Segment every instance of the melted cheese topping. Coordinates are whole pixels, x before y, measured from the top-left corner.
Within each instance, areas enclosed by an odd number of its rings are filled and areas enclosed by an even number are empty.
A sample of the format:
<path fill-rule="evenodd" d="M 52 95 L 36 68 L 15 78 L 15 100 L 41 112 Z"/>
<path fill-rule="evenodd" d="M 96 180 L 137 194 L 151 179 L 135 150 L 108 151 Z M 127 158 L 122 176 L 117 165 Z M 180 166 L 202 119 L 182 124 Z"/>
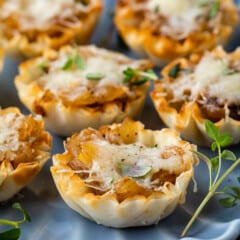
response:
<path fill-rule="evenodd" d="M 110 53 L 106 50 L 94 48 L 93 46 L 88 48 L 95 54 L 84 57 L 81 56 L 81 52 L 79 55 L 84 61 L 84 68 L 82 70 L 75 66 L 70 68 L 66 70 L 62 70 L 62 68 L 68 59 L 70 55 L 62 53 L 56 61 L 50 62 L 49 71 L 48 73 L 43 75 L 38 79 L 38 83 L 46 89 L 51 91 L 56 94 L 67 89 L 72 89 L 72 99 L 75 95 L 79 95 L 85 91 L 88 86 L 92 86 L 93 84 L 98 87 L 110 85 L 119 86 L 124 86 L 123 81 L 124 77 L 123 70 L 129 67 L 134 68 L 134 69 L 140 67 L 141 63 L 137 61 L 131 60 L 119 54 Z M 90 73 L 100 73 L 103 77 L 99 80 L 89 80 L 86 76 Z"/>
<path fill-rule="evenodd" d="M 145 168 L 151 168 L 151 172 L 140 178 L 136 178 L 137 182 L 147 187 L 151 187 L 151 178 L 153 174 L 161 170 L 165 170 L 170 172 L 178 174 L 184 171 L 185 167 L 186 167 L 185 162 L 189 159 L 183 149 L 181 148 L 183 154 L 179 155 L 179 147 L 174 146 L 156 147 L 151 148 L 139 143 L 124 145 L 115 145 L 103 140 L 97 140 L 92 143 L 98 147 L 97 153 L 92 160 L 92 167 L 89 173 L 90 173 L 89 178 L 84 181 L 88 182 L 97 181 L 102 183 L 105 188 L 110 187 L 112 180 L 116 180 L 119 178 L 123 177 L 119 168 L 119 162 L 127 165 L 132 166 L 136 165 Z M 166 159 L 166 152 L 168 156 Z M 165 156 L 164 158 L 161 156 Z"/>
<path fill-rule="evenodd" d="M 167 18 L 167 21 L 160 25 L 161 33 L 162 33 L 175 39 L 184 39 L 192 32 L 199 29 L 199 25 L 198 21 L 199 17 L 205 16 L 209 10 L 206 6 L 202 6 L 198 1 L 194 0 L 149 0 L 147 3 L 147 9 L 153 12 L 158 13 Z"/>
<path fill-rule="evenodd" d="M 19 145 L 19 134 L 18 129 L 20 126 L 20 124 L 24 117 L 18 116 L 14 113 L 9 113 L 11 114 L 4 115 L 0 115 L 0 151 L 15 151 L 18 149 Z"/>
<path fill-rule="evenodd" d="M 88 11 L 89 9 L 89 5 L 85 6 L 80 2 L 77 3 L 73 0 L 8 0 L 3 3 L 1 10 L 1 18 L 4 19 L 12 15 L 18 18 L 21 29 L 25 30 L 30 29 L 45 29 L 49 27 L 54 21 L 67 18 L 74 19 L 73 17 L 77 12 Z"/>
<path fill-rule="evenodd" d="M 183 99 L 184 94 L 186 90 L 191 92 L 191 95 L 189 97 L 190 100 L 196 100 L 199 95 L 205 95 L 209 97 L 217 97 L 221 101 L 225 101 L 233 103 L 240 104 L 240 73 L 238 72 L 229 75 L 225 74 L 226 66 L 227 68 L 229 59 L 225 58 L 223 59 L 215 58 L 211 53 L 207 53 L 201 60 L 195 68 L 193 73 L 179 76 L 175 81 L 167 86 L 166 87 L 171 89 L 174 95 L 174 100 L 179 100 Z"/>

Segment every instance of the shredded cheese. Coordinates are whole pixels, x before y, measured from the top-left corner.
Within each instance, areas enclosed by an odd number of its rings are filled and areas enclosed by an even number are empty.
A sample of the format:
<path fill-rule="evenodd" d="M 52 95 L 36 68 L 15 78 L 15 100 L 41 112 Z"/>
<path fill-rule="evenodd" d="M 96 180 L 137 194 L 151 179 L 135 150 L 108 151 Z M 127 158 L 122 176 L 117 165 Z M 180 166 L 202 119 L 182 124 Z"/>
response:
<path fill-rule="evenodd" d="M 165 0 L 148 0 L 146 8 L 152 12 L 160 14 L 165 17 L 166 17 L 167 21 L 160 24 L 159 26 L 161 33 L 171 37 L 175 39 L 183 39 L 187 37 L 192 32 L 199 29 L 199 25 L 198 21 L 199 17 L 205 16 L 209 8 L 200 5 L 198 1 L 194 0 L 173 0 L 169 1 Z"/>
<path fill-rule="evenodd" d="M 85 181 L 89 183 L 92 181 L 96 181 L 101 182 L 101 186 L 105 189 L 111 185 L 113 179 L 117 179 L 122 177 L 118 167 L 120 162 L 131 166 L 136 165 L 142 167 L 151 167 L 151 172 L 145 176 L 139 179 L 136 179 L 139 183 L 147 187 L 151 187 L 151 176 L 160 170 L 166 170 L 172 173 L 179 173 L 184 171 L 185 167 L 184 161 L 188 158 L 186 158 L 187 153 L 183 149 L 183 154 L 179 154 L 178 150 L 172 146 L 160 147 L 155 147 L 151 148 L 144 145 L 140 143 L 129 144 L 115 145 L 103 140 L 96 140 L 92 142 L 98 147 L 96 156 L 92 160 L 92 165 L 89 176 Z M 168 157 L 165 156 L 167 152 Z"/>
<path fill-rule="evenodd" d="M 69 18 L 72 19 L 76 12 L 85 12 L 89 10 L 91 4 L 91 0 L 89 5 L 85 5 L 80 2 L 82 1 L 76 2 L 73 0 L 30 0 L 32 1 L 26 0 L 9 0 L 4 2 L 1 8 L 1 18 L 5 19 L 10 16 L 16 16 L 18 21 L 19 26 L 22 30 L 35 29 L 44 29 L 48 28 L 51 23 L 57 20 Z"/>
<path fill-rule="evenodd" d="M 228 65 L 228 61 L 227 57 L 223 59 L 218 58 L 214 57 L 211 53 L 206 53 L 204 56 L 195 68 L 193 73 L 187 74 L 183 74 L 176 78 L 175 81 L 167 86 L 166 87 L 171 89 L 174 96 L 173 101 L 183 99 L 185 91 L 190 91 L 189 99 L 194 101 L 201 95 L 207 95 L 207 97 L 217 97 L 221 101 L 225 101 L 238 104 L 240 103 L 240 73 L 238 72 L 228 75 L 224 74 L 224 71 Z"/>
<path fill-rule="evenodd" d="M 22 121 L 22 117 L 20 116 L 18 116 L 14 113 L 9 113 L 11 114 L 4 115 L 0 115 L 0 151 L 15 151 L 18 149 L 19 145 L 19 136 L 18 129 L 20 126 L 20 122 Z"/>
<path fill-rule="evenodd" d="M 51 90 L 53 93 L 58 94 L 58 92 L 72 89 L 69 97 L 72 98 L 79 95 L 86 90 L 87 87 L 93 84 L 98 87 L 110 85 L 119 86 L 124 86 L 123 82 L 124 76 L 123 72 L 127 67 L 136 68 L 141 67 L 141 62 L 131 60 L 118 54 L 108 53 L 108 51 L 102 49 L 98 49 L 93 46 L 91 46 L 87 49 L 92 53 L 87 56 L 82 57 L 80 52 L 79 55 L 83 59 L 84 63 L 84 69 L 80 69 L 76 67 L 71 67 L 67 70 L 63 70 L 62 68 L 69 57 L 69 54 L 60 54 L 58 58 L 54 61 L 49 63 L 49 71 L 47 74 L 43 74 L 38 80 L 38 83 L 46 89 Z M 101 79 L 94 81 L 88 79 L 87 76 L 90 73 L 99 73 L 103 76 Z"/>

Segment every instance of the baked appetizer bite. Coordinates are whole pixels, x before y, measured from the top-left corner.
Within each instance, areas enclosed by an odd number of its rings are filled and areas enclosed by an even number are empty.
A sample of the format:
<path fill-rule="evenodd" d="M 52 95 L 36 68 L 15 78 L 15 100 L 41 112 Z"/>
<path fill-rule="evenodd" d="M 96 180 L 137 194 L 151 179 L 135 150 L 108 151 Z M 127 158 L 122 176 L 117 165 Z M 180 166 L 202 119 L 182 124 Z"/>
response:
<path fill-rule="evenodd" d="M 156 224 L 160 220 L 172 213 L 178 205 L 184 203 L 187 189 L 189 182 L 193 175 L 193 166 L 197 161 L 192 151 L 196 147 L 189 143 L 180 139 L 179 135 L 176 131 L 169 129 L 163 129 L 159 131 L 145 129 L 141 123 L 127 119 L 121 123 L 103 126 L 98 131 L 90 128 L 74 134 L 65 141 L 65 152 L 62 154 L 57 154 L 53 156 L 53 164 L 51 171 L 53 178 L 59 192 L 66 203 L 71 208 L 87 218 L 103 225 L 120 228 Z"/>
<path fill-rule="evenodd" d="M 155 82 L 154 89 L 151 93 L 151 97 L 154 103 L 155 107 L 161 118 L 166 125 L 179 131 L 187 139 L 200 145 L 209 145 L 210 143 L 206 135 L 204 125 L 206 119 L 211 120 L 219 128 L 220 132 L 227 132 L 232 136 L 234 145 L 240 141 L 240 81 L 240 47 L 231 53 L 226 53 L 220 46 L 212 51 L 201 55 L 192 55 L 189 59 L 181 58 L 174 61 L 167 66 L 162 71 L 162 79 Z"/>
<path fill-rule="evenodd" d="M 1 71 L 3 67 L 3 63 L 4 53 L 2 48 L 0 48 L 0 71 Z"/>
<path fill-rule="evenodd" d="M 147 60 L 134 60 L 124 56 L 124 55 L 90 45 L 90 46 L 75 47 L 67 46 L 63 48 L 58 52 L 46 51 L 45 56 L 27 61 L 20 66 L 20 72 L 15 81 L 21 101 L 34 113 L 42 115 L 48 128 L 59 135 L 68 136 L 75 132 L 87 127 L 92 127 L 97 128 L 103 125 L 121 121 L 126 117 L 135 117 L 141 112 L 149 85 L 148 80 L 152 77 L 157 78 L 151 69 L 152 63 Z"/>
<path fill-rule="evenodd" d="M 34 117 L 30 115 L 26 116 L 21 113 L 18 108 L 12 107 L 4 109 L 0 109 L 0 202 L 8 200 L 29 183 L 39 172 L 49 158 L 52 140 L 50 135 L 45 131 L 43 122 L 40 116 Z"/>
<path fill-rule="evenodd" d="M 185 57 L 192 53 L 197 53 L 212 49 L 218 45 L 223 45 L 226 43 L 237 24 L 238 18 L 237 8 L 234 4 L 232 0 L 173 0 L 119 0 L 116 6 L 115 13 L 115 24 L 122 38 L 131 49 L 142 56 L 147 56 L 153 60 L 157 65 L 162 66 L 177 57 Z"/>
<path fill-rule="evenodd" d="M 47 0 L 0 0 L 0 33 L 0 42 L 7 53 L 16 55 L 19 54 L 29 57 L 40 55 L 47 48 L 59 49 L 62 46 L 73 42 L 79 44 L 84 44 L 88 42 L 98 20 L 103 6 L 102 4 L 102 0 Z"/>

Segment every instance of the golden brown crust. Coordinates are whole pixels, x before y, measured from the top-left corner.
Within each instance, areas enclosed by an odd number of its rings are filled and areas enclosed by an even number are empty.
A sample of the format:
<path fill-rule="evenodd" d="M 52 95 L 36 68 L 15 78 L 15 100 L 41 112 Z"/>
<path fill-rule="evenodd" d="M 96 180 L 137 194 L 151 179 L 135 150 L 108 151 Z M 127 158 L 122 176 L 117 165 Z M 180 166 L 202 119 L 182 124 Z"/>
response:
<path fill-rule="evenodd" d="M 1 33 L 0 42 L 8 54 L 18 55 L 20 54 L 27 57 L 32 57 L 40 55 L 48 48 L 57 49 L 64 45 L 72 43 L 81 44 L 86 44 L 89 40 L 102 11 L 103 5 L 102 0 L 92 0 L 88 2 L 89 8 L 83 11 L 78 9 L 76 6 L 74 10 L 70 9 L 70 5 L 65 7 L 74 12 L 71 17 L 71 18 L 58 15 L 43 27 L 32 26 L 27 29 L 22 29 L 21 23 L 19 20 L 19 16 L 15 11 L 6 17 L 1 19 Z M 4 1 L 0 3 L 0 10 L 4 7 L 5 2 Z M 21 17 L 28 17 L 23 14 Z"/>
<path fill-rule="evenodd" d="M 0 111 L 1 126 L 5 126 L 1 130 L 2 136 L 1 134 L 0 155 L 0 201 L 4 201 L 10 198 L 29 183 L 40 171 L 49 157 L 49 153 L 51 148 L 51 137 L 44 129 L 43 120 L 35 118 L 31 116 L 25 116 L 20 113 L 19 109 L 11 107 L 1 110 Z M 9 135 L 7 131 L 11 131 Z M 3 139 L 5 133 L 6 134 L 4 139 Z"/>
<path fill-rule="evenodd" d="M 2 48 L 0 48 L 0 72 L 2 70 L 3 66 L 3 64 L 4 52 Z"/>
<path fill-rule="evenodd" d="M 154 89 L 151 93 L 151 98 L 160 117 L 168 127 L 178 130 L 183 137 L 199 145 L 209 145 L 211 142 L 206 134 L 204 124 L 207 119 L 213 121 L 220 130 L 222 132 L 228 132 L 233 138 L 233 144 L 240 142 L 240 118 L 238 110 L 239 108 L 239 100 L 233 98 L 234 93 L 224 94 L 224 90 L 219 90 L 222 88 L 220 84 L 216 89 L 216 93 L 210 93 L 211 85 L 225 81 L 225 83 L 229 82 L 225 87 L 233 85 L 232 89 L 239 89 L 239 84 L 234 85 L 238 80 L 234 78 L 234 74 L 237 78 L 240 69 L 239 66 L 240 50 L 238 49 L 231 53 L 227 53 L 221 48 L 217 48 L 208 53 L 191 55 L 190 59 L 180 58 L 182 59 L 177 59 L 166 66 L 162 71 L 163 78 L 160 80 L 155 82 Z M 210 80 L 210 76 L 197 80 L 203 72 L 197 74 L 196 70 L 200 64 L 201 60 L 208 57 L 206 56 L 211 56 L 217 60 L 220 67 L 220 70 L 213 68 L 209 63 L 209 68 L 205 70 L 205 72 L 214 73 L 216 71 L 222 71 L 222 73 L 217 74 L 215 80 Z M 169 76 L 170 71 L 179 63 L 183 72 L 173 78 Z M 201 85 L 201 81 L 204 82 L 205 86 L 197 92 L 197 96 L 193 96 L 193 92 Z M 187 81 L 185 80 L 187 75 L 184 76 L 184 72 L 190 72 L 191 80 Z M 174 90 L 178 88 L 182 91 L 181 95 L 175 96 Z M 226 61 L 226 67 L 224 65 Z"/>
<path fill-rule="evenodd" d="M 213 48 L 220 44 L 225 45 L 237 24 L 238 20 L 238 14 L 237 9 L 232 0 L 219 0 L 219 14 L 213 19 L 206 18 L 205 22 L 199 24 L 199 29 L 189 33 L 187 36 L 179 40 L 163 34 L 160 29 L 162 19 L 158 14 L 153 12 L 149 13 L 149 12 L 146 8 L 140 9 L 132 7 L 137 4 L 144 4 L 148 3 L 148 0 L 141 1 L 133 0 L 128 1 L 122 0 L 117 3 L 115 13 L 115 23 L 120 34 L 128 46 L 134 51 L 143 57 L 147 56 L 157 65 L 162 66 L 177 57 L 183 57 L 188 56 L 193 53 L 199 53 Z"/>
<path fill-rule="evenodd" d="M 53 156 L 53 165 L 51 168 L 51 172 L 59 192 L 67 204 L 82 215 L 100 224 L 115 227 L 125 227 L 147 225 L 154 224 L 171 213 L 178 205 L 184 202 L 187 186 L 193 174 L 193 166 L 196 161 L 192 154 L 189 150 L 195 147 L 180 139 L 178 133 L 169 129 L 164 129 L 160 131 L 153 131 L 145 129 L 143 125 L 139 122 L 135 122 L 128 119 L 121 124 L 115 124 L 102 127 L 98 130 L 88 128 L 79 133 L 75 134 L 66 140 L 65 145 L 65 153 L 61 154 L 57 154 Z M 116 168 L 118 162 L 112 163 L 106 156 L 101 154 L 105 145 L 100 145 L 105 142 L 114 147 L 116 152 L 112 159 L 117 159 L 122 147 L 126 148 L 135 144 L 141 144 L 141 149 L 146 148 L 166 149 L 161 152 L 162 156 L 159 156 L 165 163 L 178 156 L 181 164 L 175 164 L 167 170 L 165 167 L 158 169 L 153 168 L 146 179 L 151 179 L 150 183 L 143 184 L 143 178 L 138 179 L 130 176 L 124 176 L 114 173 L 115 179 L 111 180 L 111 176 L 109 176 L 109 171 L 102 167 L 106 165 L 110 169 Z M 99 165 L 98 172 L 89 173 L 89 170 Z M 102 178 L 106 180 L 102 180 L 97 178 L 98 174 L 107 174 Z M 132 152 L 130 155 L 137 157 L 140 152 Z M 106 162 L 101 165 L 102 159 Z M 112 183 L 107 183 L 109 178 Z M 148 156 L 150 161 L 152 156 Z M 127 157 L 124 161 L 128 161 Z"/>
<path fill-rule="evenodd" d="M 100 82 L 103 80 L 95 81 L 86 80 L 84 76 L 73 75 L 75 74 L 82 74 L 82 70 L 71 68 L 66 71 L 60 69 L 64 63 L 57 69 L 53 69 L 54 61 L 58 61 L 64 55 L 69 55 L 77 49 L 79 54 L 86 62 L 90 59 L 94 60 L 100 58 L 105 58 L 119 65 L 119 69 L 123 66 L 136 66 L 136 69 L 143 71 L 152 67 L 152 63 L 147 60 L 133 60 L 126 57 L 121 54 L 113 52 L 92 46 L 85 46 L 74 49 L 69 46 L 62 48 L 59 52 L 47 51 L 43 57 L 24 62 L 20 67 L 20 74 L 16 77 L 15 82 L 21 101 L 33 112 L 42 115 L 48 128 L 59 134 L 68 136 L 72 133 L 80 130 L 89 126 L 96 128 L 109 123 L 122 121 L 125 117 L 135 117 L 141 112 L 149 85 L 148 82 L 138 86 L 133 86 L 128 83 L 122 84 L 123 79 L 122 70 L 120 70 L 120 78 L 117 74 L 110 72 L 109 80 L 106 73 L 106 80 L 109 83 L 103 84 Z M 78 81 L 72 85 L 62 78 L 58 81 L 63 81 L 64 88 L 54 90 L 45 85 L 56 78 L 55 74 L 72 74 Z M 42 62 L 49 64 L 47 72 L 44 73 L 38 66 Z M 51 77 L 46 84 L 41 82 L 45 77 Z M 118 82 L 116 85 L 111 77 L 116 78 Z"/>

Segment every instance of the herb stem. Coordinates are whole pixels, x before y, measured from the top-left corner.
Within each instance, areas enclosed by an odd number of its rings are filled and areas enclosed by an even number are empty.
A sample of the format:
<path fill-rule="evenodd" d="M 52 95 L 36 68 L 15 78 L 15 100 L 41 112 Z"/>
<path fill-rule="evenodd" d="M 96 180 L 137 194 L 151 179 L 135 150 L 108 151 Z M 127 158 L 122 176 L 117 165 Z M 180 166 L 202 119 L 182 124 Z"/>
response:
<path fill-rule="evenodd" d="M 203 209 L 209 200 L 215 195 L 215 191 L 228 175 L 240 164 L 240 158 L 238 158 L 224 173 L 212 186 L 211 189 L 205 197 L 199 206 L 190 220 L 184 229 L 181 235 L 181 237 L 184 237 L 192 225 Z"/>
<path fill-rule="evenodd" d="M 8 220 L 4 219 L 0 219 L 0 224 L 3 224 L 12 226 L 16 228 L 19 227 L 19 223 L 15 221 Z"/>
<path fill-rule="evenodd" d="M 213 185 L 214 187 L 214 185 L 217 181 L 219 177 L 221 171 L 222 163 L 222 159 L 221 148 L 218 142 L 216 142 L 218 150 L 219 161 L 218 162 L 218 167 L 216 175 L 212 184 L 211 187 L 211 189 Z"/>
<path fill-rule="evenodd" d="M 156 75 L 150 74 L 147 72 L 137 72 L 140 76 L 147 77 L 151 79 L 152 80 L 157 80 L 158 78 Z"/>

